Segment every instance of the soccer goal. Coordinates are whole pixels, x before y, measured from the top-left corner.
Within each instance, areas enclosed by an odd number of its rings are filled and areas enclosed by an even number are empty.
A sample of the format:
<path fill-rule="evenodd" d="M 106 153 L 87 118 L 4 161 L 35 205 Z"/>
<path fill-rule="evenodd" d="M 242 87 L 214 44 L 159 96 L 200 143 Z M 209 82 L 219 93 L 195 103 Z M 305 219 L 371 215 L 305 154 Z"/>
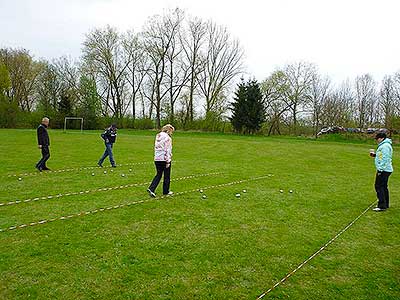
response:
<path fill-rule="evenodd" d="M 76 120 L 80 121 L 80 130 L 82 134 L 83 132 L 83 126 L 84 118 L 78 117 L 65 117 L 64 124 L 64 132 L 66 132 L 67 128 L 67 124 L 72 122 L 67 122 L 72 120 Z"/>

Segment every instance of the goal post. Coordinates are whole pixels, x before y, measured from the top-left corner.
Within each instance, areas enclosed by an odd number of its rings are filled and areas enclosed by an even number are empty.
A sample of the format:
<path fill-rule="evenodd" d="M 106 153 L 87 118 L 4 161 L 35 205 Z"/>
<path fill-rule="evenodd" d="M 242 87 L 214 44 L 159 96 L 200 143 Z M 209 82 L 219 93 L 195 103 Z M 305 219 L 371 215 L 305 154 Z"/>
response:
<path fill-rule="evenodd" d="M 64 122 L 64 132 L 66 132 L 67 128 L 67 121 L 70 120 L 80 120 L 80 130 L 82 134 L 83 132 L 83 126 L 84 118 L 80 117 L 65 117 Z"/>

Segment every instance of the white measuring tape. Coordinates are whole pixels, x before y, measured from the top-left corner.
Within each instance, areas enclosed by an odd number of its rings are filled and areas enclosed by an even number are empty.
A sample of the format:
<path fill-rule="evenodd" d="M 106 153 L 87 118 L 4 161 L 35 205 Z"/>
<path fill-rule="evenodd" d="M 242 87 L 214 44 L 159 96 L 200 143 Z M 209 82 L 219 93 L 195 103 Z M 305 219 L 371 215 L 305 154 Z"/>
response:
<path fill-rule="evenodd" d="M 141 183 L 138 183 L 123 185 L 112 187 L 98 188 L 90 190 L 75 192 L 64 193 L 64 194 L 60 193 L 56 195 L 43 196 L 22 200 L 18 200 L 0 203 L 0 207 L 24 203 L 46 200 L 63 197 L 66 196 L 70 196 L 86 194 L 95 192 L 99 192 L 106 191 L 122 189 L 137 186 L 142 186 L 151 183 L 149 182 L 145 182 Z M 170 180 L 173 181 L 177 181 L 189 179 L 193 178 L 209 176 L 223 174 L 220 172 L 211 173 L 195 175 L 186 176 Z"/>
<path fill-rule="evenodd" d="M 126 207 L 137 204 L 155 201 L 169 197 L 173 197 L 199 191 L 200 189 L 205 190 L 238 184 L 250 181 L 253 181 L 267 178 L 272 176 L 270 173 L 269 175 L 240 180 L 222 184 L 209 186 L 201 188 L 198 188 L 181 192 L 178 192 L 173 195 L 164 195 L 159 197 L 153 198 L 146 200 L 141 200 L 128 203 L 115 205 L 108 207 L 104 208 L 100 208 L 89 211 L 81 212 L 64 216 L 47 219 L 42 220 L 19 225 L 6 228 L 0 229 L 0 232 L 12 231 L 18 229 L 22 229 L 28 227 L 50 223 L 59 220 L 65 220 L 76 217 L 89 215 L 112 210 L 115 209 Z"/>
<path fill-rule="evenodd" d="M 68 168 L 64 169 L 52 170 L 40 172 L 39 171 L 35 172 L 28 173 L 14 174 L 10 174 L 6 176 L 8 177 L 21 177 L 36 176 L 49 173 L 59 173 L 76 171 L 89 170 L 96 169 L 113 168 L 110 166 L 105 166 L 101 167 L 97 166 L 86 166 L 88 167 Z M 116 167 L 140 165 L 149 164 L 155 163 L 153 162 L 137 162 L 135 163 L 117 164 Z M 176 161 L 173 162 L 176 163 Z"/>
<path fill-rule="evenodd" d="M 343 233 L 349 228 L 368 211 L 374 205 L 375 205 L 376 201 L 372 203 L 357 217 L 345 227 L 331 239 L 326 243 L 318 250 L 303 262 L 274 285 L 265 292 L 256 298 L 257 300 L 261 299 L 282 283 L 285 281 L 296 272 L 321 252 L 328 246 L 333 242 Z"/>

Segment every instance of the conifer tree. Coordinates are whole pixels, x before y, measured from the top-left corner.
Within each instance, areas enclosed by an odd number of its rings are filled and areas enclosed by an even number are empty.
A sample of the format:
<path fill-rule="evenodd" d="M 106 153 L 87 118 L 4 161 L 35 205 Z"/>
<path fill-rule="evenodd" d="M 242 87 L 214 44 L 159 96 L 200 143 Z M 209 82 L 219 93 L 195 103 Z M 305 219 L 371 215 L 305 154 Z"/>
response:
<path fill-rule="evenodd" d="M 265 112 L 264 105 L 262 99 L 262 94 L 258 83 L 256 80 L 252 80 L 246 83 L 242 82 L 238 84 L 238 88 L 235 94 L 234 101 L 231 108 L 232 112 L 231 122 L 236 132 L 251 134 L 257 132 L 260 128 L 265 119 Z"/>

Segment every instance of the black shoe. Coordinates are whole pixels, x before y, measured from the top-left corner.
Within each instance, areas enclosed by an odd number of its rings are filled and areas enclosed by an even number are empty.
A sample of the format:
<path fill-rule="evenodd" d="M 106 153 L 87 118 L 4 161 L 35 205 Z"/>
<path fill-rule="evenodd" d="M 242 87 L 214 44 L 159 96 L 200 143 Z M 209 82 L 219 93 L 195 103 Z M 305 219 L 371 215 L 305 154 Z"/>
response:
<path fill-rule="evenodd" d="M 98 162 L 97 165 L 102 168 L 102 166 L 103 168 L 102 163 Z"/>
<path fill-rule="evenodd" d="M 43 167 L 42 170 L 48 171 L 52 170 L 47 167 Z"/>
<path fill-rule="evenodd" d="M 112 168 L 116 168 L 116 165 L 112 165 Z"/>
<path fill-rule="evenodd" d="M 37 166 L 34 167 L 40 172 L 42 172 L 42 168 Z"/>

